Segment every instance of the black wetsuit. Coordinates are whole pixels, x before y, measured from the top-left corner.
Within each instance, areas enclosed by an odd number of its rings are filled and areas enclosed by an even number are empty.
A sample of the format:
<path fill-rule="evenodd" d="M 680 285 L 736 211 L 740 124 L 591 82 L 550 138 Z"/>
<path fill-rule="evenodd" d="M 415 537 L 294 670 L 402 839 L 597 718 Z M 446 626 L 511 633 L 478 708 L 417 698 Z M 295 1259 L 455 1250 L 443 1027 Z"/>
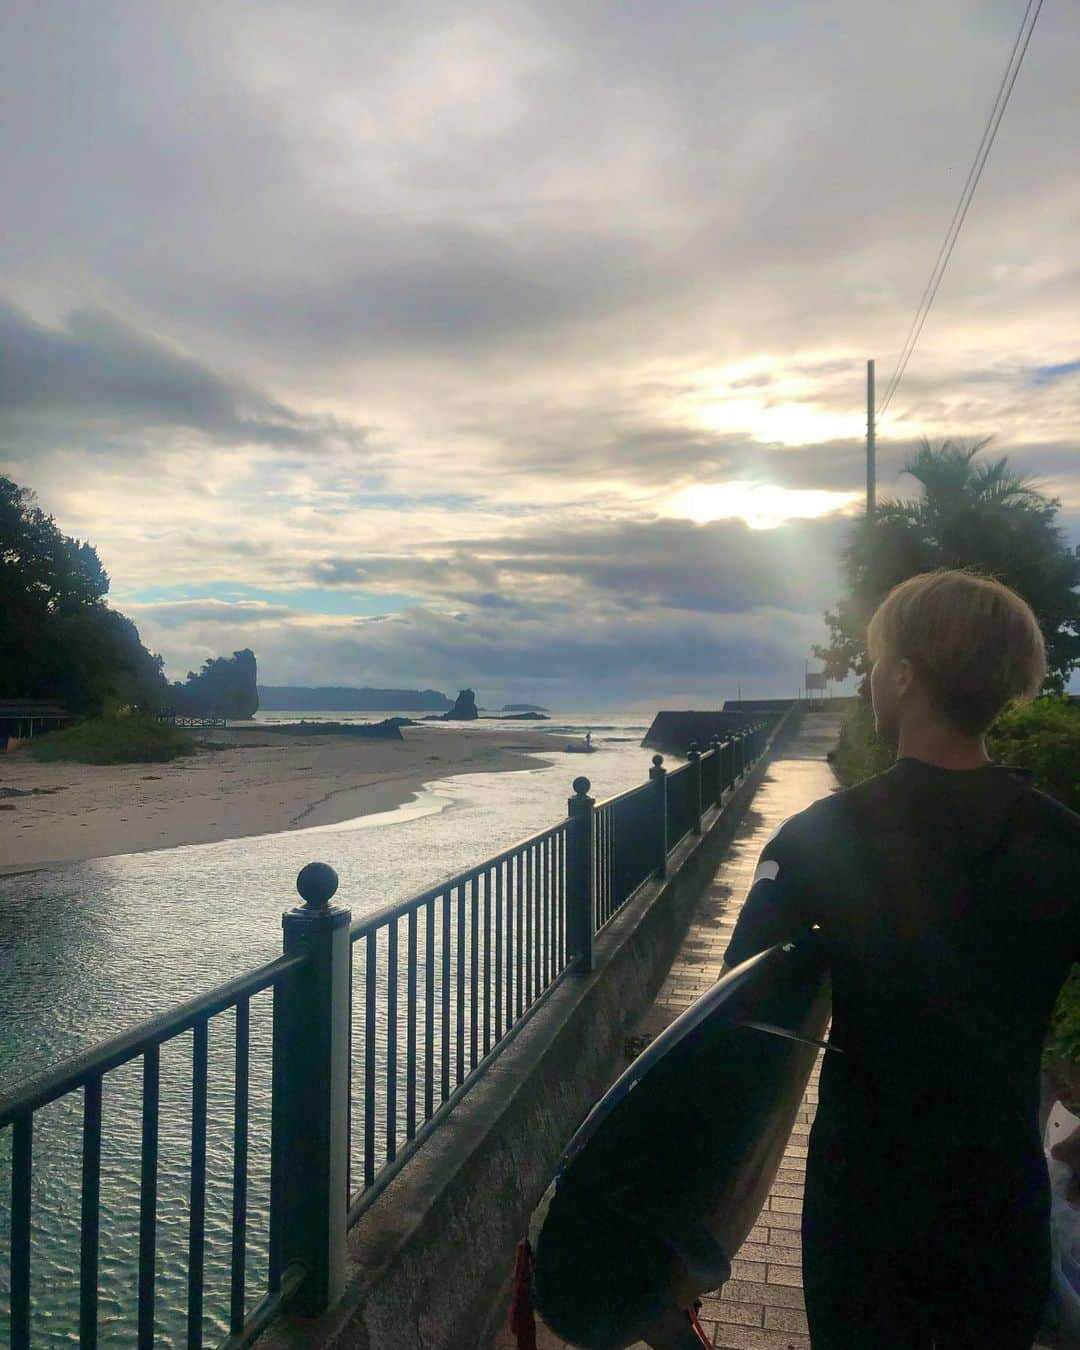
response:
<path fill-rule="evenodd" d="M 905 757 L 879 776 L 816 802 L 784 823 L 766 846 L 726 955 L 729 966 L 818 923 L 829 955 L 833 987 L 831 1041 L 846 1052 L 823 1056 L 817 1113 L 809 1142 L 802 1228 L 804 1291 L 813 1350 L 1030 1350 L 1049 1295 L 1049 1187 L 1038 1123 L 1041 1049 L 1059 990 L 1080 952 L 1080 816 L 1031 786 L 1030 772 L 997 766 L 950 771 Z"/>

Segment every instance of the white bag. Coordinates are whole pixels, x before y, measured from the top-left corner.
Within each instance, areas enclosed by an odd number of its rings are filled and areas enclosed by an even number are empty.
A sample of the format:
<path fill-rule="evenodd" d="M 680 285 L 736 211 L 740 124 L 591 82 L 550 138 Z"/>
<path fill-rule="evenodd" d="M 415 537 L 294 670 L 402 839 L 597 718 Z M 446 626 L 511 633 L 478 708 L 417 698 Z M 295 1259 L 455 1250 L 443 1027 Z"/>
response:
<path fill-rule="evenodd" d="M 1069 1201 L 1067 1193 L 1073 1173 L 1072 1168 L 1050 1156 L 1051 1146 L 1069 1137 L 1080 1124 L 1080 1119 L 1056 1101 L 1049 1116 L 1044 1136 L 1044 1146 L 1051 1190 L 1051 1295 L 1047 1311 L 1046 1325 L 1057 1332 L 1063 1350 L 1077 1350 L 1080 1346 L 1080 1205 Z"/>

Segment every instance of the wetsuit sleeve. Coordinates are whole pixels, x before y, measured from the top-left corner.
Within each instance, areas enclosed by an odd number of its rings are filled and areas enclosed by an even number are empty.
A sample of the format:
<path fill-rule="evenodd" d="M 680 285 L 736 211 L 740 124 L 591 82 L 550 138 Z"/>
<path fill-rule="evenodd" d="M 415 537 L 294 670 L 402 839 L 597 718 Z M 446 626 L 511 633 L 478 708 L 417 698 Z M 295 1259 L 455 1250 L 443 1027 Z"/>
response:
<path fill-rule="evenodd" d="M 725 964 L 732 968 L 775 944 L 790 941 L 820 920 L 816 916 L 805 865 L 800 866 L 799 851 L 788 822 L 784 822 L 762 849 L 752 882 L 724 957 Z"/>

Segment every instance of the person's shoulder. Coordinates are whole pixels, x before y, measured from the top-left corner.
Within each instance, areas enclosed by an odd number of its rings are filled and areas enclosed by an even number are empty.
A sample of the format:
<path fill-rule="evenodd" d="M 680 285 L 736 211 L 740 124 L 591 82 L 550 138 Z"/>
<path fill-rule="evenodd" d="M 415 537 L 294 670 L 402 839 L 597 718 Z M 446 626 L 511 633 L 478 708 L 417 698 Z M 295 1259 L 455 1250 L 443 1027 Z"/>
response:
<path fill-rule="evenodd" d="M 1017 803 L 1019 820 L 1023 824 L 1049 834 L 1064 843 L 1080 849 L 1080 814 L 1068 807 L 1058 799 L 1032 785 L 1022 794 Z"/>

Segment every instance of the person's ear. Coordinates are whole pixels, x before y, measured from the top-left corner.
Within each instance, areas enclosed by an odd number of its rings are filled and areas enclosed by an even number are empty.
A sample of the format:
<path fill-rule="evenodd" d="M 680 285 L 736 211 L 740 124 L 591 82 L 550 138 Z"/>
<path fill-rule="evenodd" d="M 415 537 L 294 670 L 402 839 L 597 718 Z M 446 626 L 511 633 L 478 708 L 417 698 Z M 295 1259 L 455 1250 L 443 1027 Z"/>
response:
<path fill-rule="evenodd" d="M 894 680 L 897 695 L 902 697 L 910 691 L 914 677 L 914 669 L 911 662 L 906 658 L 901 658 L 897 664 Z"/>

